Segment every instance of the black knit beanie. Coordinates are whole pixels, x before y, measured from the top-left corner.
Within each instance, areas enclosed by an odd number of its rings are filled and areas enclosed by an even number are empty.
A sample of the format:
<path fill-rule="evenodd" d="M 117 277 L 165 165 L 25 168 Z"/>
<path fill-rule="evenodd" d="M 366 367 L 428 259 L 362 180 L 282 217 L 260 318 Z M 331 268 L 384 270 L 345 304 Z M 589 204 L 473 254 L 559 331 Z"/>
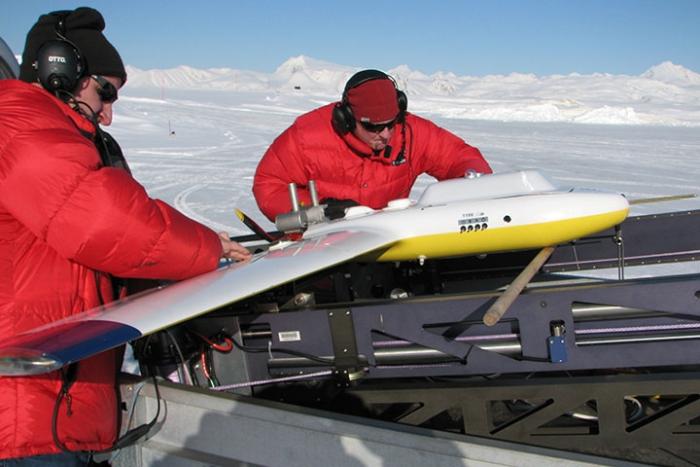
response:
<path fill-rule="evenodd" d="M 45 42 L 59 39 L 57 32 L 57 24 L 61 15 L 66 15 L 64 21 L 64 36 L 75 45 L 84 59 L 86 70 L 86 75 L 98 75 L 118 77 L 126 82 L 126 71 L 120 56 L 117 51 L 102 33 L 105 23 L 102 14 L 93 8 L 81 7 L 71 11 L 58 11 L 43 15 L 38 20 L 27 35 L 20 71 L 20 79 L 27 82 L 37 82 L 38 78 L 36 70 L 33 65 L 36 61 L 37 53 Z"/>

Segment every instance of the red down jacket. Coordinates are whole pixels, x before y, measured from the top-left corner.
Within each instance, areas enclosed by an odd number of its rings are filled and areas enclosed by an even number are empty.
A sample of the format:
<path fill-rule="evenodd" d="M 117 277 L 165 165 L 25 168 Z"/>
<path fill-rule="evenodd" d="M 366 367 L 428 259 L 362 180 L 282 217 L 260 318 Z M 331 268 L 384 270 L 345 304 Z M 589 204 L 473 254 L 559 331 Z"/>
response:
<path fill-rule="evenodd" d="M 143 188 L 125 170 L 101 167 L 99 155 L 89 137 L 94 130 L 89 122 L 43 89 L 17 80 L 1 80 L 0 85 L 0 340 L 55 320 L 95 307 L 112 295 L 108 274 L 129 277 L 181 279 L 215 269 L 221 252 L 221 244 L 215 232 L 187 218 L 162 202 L 149 198 Z M 106 352 L 79 363 L 77 380 L 70 389 L 72 413 L 68 416 L 65 401 L 60 408 L 58 422 L 59 439 L 71 450 L 100 450 L 111 446 L 117 434 L 116 376 L 117 352 Z M 52 411 L 62 382 L 58 372 L 29 377 L 0 377 L 0 459 L 61 452 L 54 444 L 51 431 Z"/>
<path fill-rule="evenodd" d="M 385 207 L 390 200 L 407 197 L 417 177 L 425 172 L 439 180 L 463 177 L 469 168 L 482 173 L 491 173 L 491 169 L 478 149 L 467 144 L 459 137 L 418 116 L 407 114 L 404 124 L 396 126 L 389 145 L 393 148 L 388 158 L 384 152 L 374 155 L 371 148 L 351 133 L 342 136 L 333 130 L 331 117 L 334 104 L 329 104 L 301 116 L 271 144 L 258 165 L 253 186 L 254 195 L 261 210 L 270 220 L 291 209 L 288 186 L 292 182 L 298 186 L 299 202 L 310 205 L 310 196 L 306 187 L 309 180 L 315 180 L 319 198 L 351 199 L 361 204 L 375 209 Z M 404 160 L 400 165 L 397 160 L 402 151 Z"/>

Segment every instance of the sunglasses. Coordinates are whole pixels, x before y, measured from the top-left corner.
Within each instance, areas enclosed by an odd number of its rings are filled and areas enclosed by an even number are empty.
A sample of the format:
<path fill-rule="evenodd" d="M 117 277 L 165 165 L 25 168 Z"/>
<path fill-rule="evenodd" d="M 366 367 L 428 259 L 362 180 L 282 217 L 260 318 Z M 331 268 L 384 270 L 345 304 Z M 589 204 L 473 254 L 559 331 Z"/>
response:
<path fill-rule="evenodd" d="M 91 78 L 95 80 L 100 87 L 96 90 L 101 100 L 106 103 L 111 103 L 115 102 L 118 98 L 118 92 L 116 87 L 110 82 L 103 77 L 98 75 L 91 75 Z"/>
<path fill-rule="evenodd" d="M 398 118 L 396 118 L 387 123 L 375 124 L 368 122 L 360 122 L 363 128 L 368 131 L 374 133 L 381 133 L 385 129 L 391 129 L 395 126 L 398 121 Z"/>

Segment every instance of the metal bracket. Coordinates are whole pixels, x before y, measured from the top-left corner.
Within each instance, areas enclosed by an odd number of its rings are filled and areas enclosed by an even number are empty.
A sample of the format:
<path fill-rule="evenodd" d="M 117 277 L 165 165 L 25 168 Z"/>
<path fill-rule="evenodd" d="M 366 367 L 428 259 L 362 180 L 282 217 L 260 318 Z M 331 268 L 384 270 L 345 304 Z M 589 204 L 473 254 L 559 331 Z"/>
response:
<path fill-rule="evenodd" d="M 346 385 L 350 382 L 361 377 L 364 373 L 361 361 L 358 354 L 351 308 L 349 309 L 339 309 L 328 311 L 327 313 L 335 358 L 335 374 L 344 381 Z"/>

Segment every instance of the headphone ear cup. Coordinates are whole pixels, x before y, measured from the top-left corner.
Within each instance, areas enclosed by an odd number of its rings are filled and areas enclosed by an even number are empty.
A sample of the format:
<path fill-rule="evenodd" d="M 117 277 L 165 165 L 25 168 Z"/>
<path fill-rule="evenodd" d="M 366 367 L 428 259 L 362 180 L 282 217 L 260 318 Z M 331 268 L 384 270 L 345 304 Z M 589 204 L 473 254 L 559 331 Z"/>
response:
<path fill-rule="evenodd" d="M 399 109 L 399 113 L 401 114 L 401 119 L 404 116 L 407 110 L 407 95 L 402 91 L 397 89 L 397 101 Z"/>
<path fill-rule="evenodd" d="M 65 41 L 59 40 L 53 40 L 47 42 L 42 45 L 37 53 L 37 58 L 34 65 L 36 69 L 39 81 L 46 90 L 53 92 L 62 91 L 73 92 L 77 87 L 79 79 L 84 75 L 84 68 L 82 58 L 76 49 L 72 45 Z"/>
<path fill-rule="evenodd" d="M 332 123 L 335 130 L 342 135 L 346 134 L 355 128 L 355 120 L 351 110 L 348 105 L 340 102 L 334 106 L 332 114 Z"/>

